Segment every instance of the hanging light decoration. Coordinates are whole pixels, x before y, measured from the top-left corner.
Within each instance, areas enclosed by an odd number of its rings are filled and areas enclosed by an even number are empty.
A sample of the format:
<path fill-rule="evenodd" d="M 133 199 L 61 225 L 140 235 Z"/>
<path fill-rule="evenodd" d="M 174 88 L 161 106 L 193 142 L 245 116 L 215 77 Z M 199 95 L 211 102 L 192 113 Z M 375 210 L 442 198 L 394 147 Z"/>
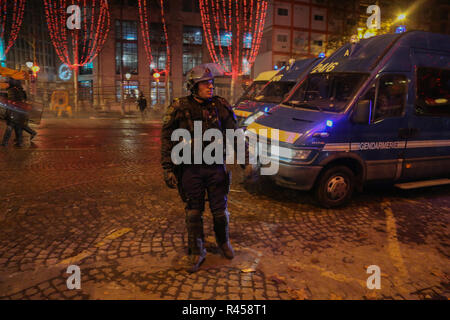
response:
<path fill-rule="evenodd" d="M 247 71 L 251 67 L 254 62 L 259 50 L 268 4 L 268 0 L 244 0 L 240 1 L 228 0 L 199 0 L 201 16 L 207 47 L 213 62 L 222 65 L 226 71 L 234 77 L 241 75 Z"/>
<path fill-rule="evenodd" d="M 4 60 L 5 56 L 13 45 L 16 40 L 22 24 L 24 13 L 25 6 L 26 0 L 0 0 L 1 15 L 0 18 L 0 41 L 2 41 L 4 45 L 3 52 L 0 52 L 0 60 Z M 4 39 L 7 34 L 8 39 Z"/>
<path fill-rule="evenodd" d="M 50 37 L 56 52 L 62 62 L 66 64 L 69 68 L 74 70 L 74 93 L 75 111 L 78 111 L 78 72 L 79 68 L 92 62 L 101 50 L 106 40 L 109 31 L 110 23 L 110 14 L 107 0 L 44 0 L 46 19 L 49 31 Z M 77 6 L 79 9 L 79 25 L 69 28 L 68 20 L 71 15 L 67 13 L 69 6 Z"/>
<path fill-rule="evenodd" d="M 146 54 L 149 65 L 151 65 L 153 60 L 152 53 L 151 55 L 150 36 L 149 11 L 148 9 L 147 0 L 139 0 L 138 4 L 139 8 L 140 26 Z"/>
<path fill-rule="evenodd" d="M 268 0 L 243 0 L 239 1 L 231 0 L 199 0 L 201 17 L 207 46 L 210 56 L 214 63 L 221 65 L 231 77 L 231 90 L 230 99 L 234 100 L 235 83 L 238 76 L 248 72 L 253 64 L 259 51 L 265 20 L 268 4 Z"/>
<path fill-rule="evenodd" d="M 164 10 L 164 0 L 160 0 L 161 12 L 161 17 L 163 25 L 163 29 L 165 38 L 166 46 L 166 64 L 165 73 L 167 76 L 170 71 L 170 48 L 168 38 L 167 26 L 166 25 Z"/>
<path fill-rule="evenodd" d="M 61 61 L 66 64 L 72 69 L 76 69 L 93 61 L 100 51 L 106 40 L 110 26 L 110 15 L 107 0 L 44 0 L 46 18 L 51 39 L 57 53 Z M 80 7 L 81 19 L 80 29 L 69 30 L 66 24 L 69 15 L 66 11 L 69 5 L 76 5 Z"/>
<path fill-rule="evenodd" d="M 152 30 L 150 28 L 150 15 L 149 8 L 147 0 L 139 0 L 138 3 L 139 8 L 140 24 L 142 35 L 144 41 L 144 45 L 147 58 L 150 69 L 157 69 L 152 67 L 153 61 L 153 57 L 151 53 L 151 34 Z M 159 0 L 160 2 L 161 11 L 160 12 L 165 41 L 166 47 L 166 63 L 164 73 L 168 75 L 170 68 L 170 49 L 165 18 L 164 7 L 164 0 Z M 158 72 L 158 70 L 155 71 Z"/>

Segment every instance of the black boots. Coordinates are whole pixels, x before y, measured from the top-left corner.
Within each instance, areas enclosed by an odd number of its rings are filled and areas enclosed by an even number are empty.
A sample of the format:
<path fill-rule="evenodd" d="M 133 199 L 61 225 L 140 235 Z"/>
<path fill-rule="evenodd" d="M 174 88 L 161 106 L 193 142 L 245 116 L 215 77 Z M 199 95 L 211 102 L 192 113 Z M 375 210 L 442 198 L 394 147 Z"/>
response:
<path fill-rule="evenodd" d="M 213 212 L 214 222 L 214 228 L 216 239 L 219 249 L 224 257 L 230 260 L 234 258 L 234 251 L 230 243 L 229 238 L 229 213 L 226 209 L 222 211 Z"/>
<path fill-rule="evenodd" d="M 8 124 L 4 134 L 3 137 L 1 145 L 3 146 L 7 146 L 9 141 L 12 134 L 12 129 L 13 131 L 14 129 L 16 138 L 15 139 L 15 146 L 20 147 L 24 146 L 23 145 L 23 141 L 22 128 L 18 125 L 14 125 Z"/>
<path fill-rule="evenodd" d="M 202 212 L 199 210 L 186 210 L 186 223 L 188 234 L 189 261 L 187 271 L 191 273 L 196 272 L 205 259 L 206 254 L 206 250 L 204 247 L 204 240 L 203 225 Z"/>
<path fill-rule="evenodd" d="M 3 146 L 7 146 L 13 130 L 13 127 L 9 125 L 8 125 L 5 130 L 2 141 L 1 145 Z"/>
<path fill-rule="evenodd" d="M 191 273 L 196 272 L 204 261 L 206 256 L 206 250 L 204 246 L 204 239 L 203 224 L 202 211 L 198 210 L 186 210 L 186 222 L 188 234 L 189 260 L 187 271 Z M 227 210 L 217 211 L 213 212 L 214 228 L 217 244 L 222 255 L 226 258 L 230 260 L 234 258 L 234 251 L 229 240 L 229 230 L 228 226 L 229 222 L 229 214 Z"/>
<path fill-rule="evenodd" d="M 222 254 L 225 258 L 230 259 L 230 260 L 234 258 L 234 251 L 229 241 L 226 241 L 228 242 L 221 244 L 223 245 L 219 245 L 219 248 Z"/>
<path fill-rule="evenodd" d="M 201 265 L 204 261 L 206 256 L 206 250 L 204 247 L 203 243 L 204 242 L 199 239 L 197 239 L 197 246 L 200 250 L 198 254 L 197 253 L 191 254 L 189 256 L 189 260 L 188 265 L 186 271 L 190 273 L 192 273 L 197 272 Z"/>

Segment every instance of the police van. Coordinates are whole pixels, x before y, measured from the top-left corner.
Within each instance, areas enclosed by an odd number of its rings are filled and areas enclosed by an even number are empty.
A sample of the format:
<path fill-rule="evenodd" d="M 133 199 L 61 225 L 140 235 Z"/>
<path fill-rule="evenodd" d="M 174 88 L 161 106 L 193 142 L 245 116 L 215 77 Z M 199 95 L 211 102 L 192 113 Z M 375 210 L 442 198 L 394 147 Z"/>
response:
<path fill-rule="evenodd" d="M 295 87 L 289 97 L 280 105 L 255 120 L 247 129 L 247 135 L 270 135 L 270 128 L 279 130 L 279 149 L 272 153 L 269 145 L 255 145 L 252 150 L 268 150 L 267 157 L 279 164 L 278 173 L 270 177 L 279 185 L 302 190 L 313 190 L 319 203 L 326 207 L 341 206 L 349 201 L 355 188 L 360 191 L 365 183 L 375 181 L 391 182 L 404 189 L 445 184 L 450 182 L 450 36 L 418 31 L 412 31 L 407 33 L 382 35 L 345 45 L 312 69 L 305 81 Z"/>
<path fill-rule="evenodd" d="M 239 127 L 245 128 L 264 112 L 268 112 L 273 107 L 282 102 L 286 98 L 290 91 L 298 81 L 308 74 L 308 72 L 322 59 L 316 58 L 297 60 L 292 65 L 283 67 L 261 90 L 256 96 L 250 99 L 239 102 L 234 109 L 234 111 L 238 119 L 238 123 Z"/>

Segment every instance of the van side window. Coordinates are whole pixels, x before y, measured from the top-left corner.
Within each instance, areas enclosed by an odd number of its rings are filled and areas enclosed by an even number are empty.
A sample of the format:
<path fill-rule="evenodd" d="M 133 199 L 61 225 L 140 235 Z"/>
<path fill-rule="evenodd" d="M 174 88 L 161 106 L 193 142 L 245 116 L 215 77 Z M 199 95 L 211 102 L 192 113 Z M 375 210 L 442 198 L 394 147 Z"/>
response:
<path fill-rule="evenodd" d="M 408 89 L 408 81 L 406 77 L 402 75 L 385 75 L 380 78 L 379 83 L 378 93 L 376 101 L 374 116 L 374 122 L 382 119 L 394 117 L 398 117 L 402 115 L 405 107 L 406 98 L 406 94 Z"/>
<path fill-rule="evenodd" d="M 417 115 L 431 115 L 450 116 L 450 70 L 431 68 L 421 68 L 419 67 L 417 71 L 417 96 L 415 110 Z"/>

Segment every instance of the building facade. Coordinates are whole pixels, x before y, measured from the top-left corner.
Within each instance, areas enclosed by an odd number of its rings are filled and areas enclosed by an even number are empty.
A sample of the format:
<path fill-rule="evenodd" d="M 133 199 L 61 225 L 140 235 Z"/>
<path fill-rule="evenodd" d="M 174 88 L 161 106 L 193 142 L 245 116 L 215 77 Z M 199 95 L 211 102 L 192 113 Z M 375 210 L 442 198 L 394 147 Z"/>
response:
<path fill-rule="evenodd" d="M 139 19 L 138 1 L 130 0 L 116 0 L 110 2 L 111 18 L 111 29 L 104 47 L 93 64 L 92 74 L 80 76 L 80 81 L 92 81 L 95 104 L 104 109 L 117 109 L 121 103 L 123 93 L 126 111 L 135 107 L 133 101 L 132 93 L 137 89 L 146 96 L 149 104 L 159 106 L 166 106 L 173 97 L 178 97 L 186 93 L 184 82 L 187 71 L 198 64 L 211 62 L 204 40 L 198 1 L 192 0 L 182 0 L 166 1 L 164 8 L 171 55 L 170 56 L 171 72 L 166 86 L 166 75 L 162 73 L 157 81 L 153 76 L 153 72 L 164 70 L 168 61 L 165 40 L 161 18 L 159 1 L 149 1 L 152 61 L 150 65 L 146 55 Z"/>
<path fill-rule="evenodd" d="M 356 26 L 358 18 L 358 2 L 353 0 L 332 1 L 322 0 L 272 0 L 269 4 L 260 52 L 255 62 L 254 75 L 272 68 L 278 68 L 289 63 L 289 59 L 296 59 L 316 57 L 321 53 L 326 54 L 333 50 L 329 45 L 331 39 L 340 37 L 347 33 L 350 28 Z"/>
<path fill-rule="evenodd" d="M 110 12 L 110 30 L 104 46 L 92 63 L 79 68 L 78 85 L 79 110 L 106 110 L 129 111 L 136 110 L 134 99 L 135 90 L 142 91 L 151 105 L 164 106 L 168 104 L 166 92 L 170 92 L 170 99 L 186 94 L 184 82 L 187 71 L 198 64 L 211 62 L 204 38 L 198 0 L 177 0 L 165 1 L 166 22 L 169 36 L 171 72 L 168 87 L 165 83 L 166 77 L 163 73 L 157 82 L 151 73 L 165 69 L 167 61 L 166 45 L 162 26 L 160 0 L 148 0 L 150 17 L 152 64 L 149 64 L 145 51 L 139 19 L 138 0 L 110 0 L 109 4 Z M 35 98 L 48 106 L 53 90 L 67 90 L 70 96 L 70 104 L 74 106 L 74 75 L 59 59 L 51 42 L 46 22 L 43 1 L 27 1 L 24 20 L 18 39 L 6 57 L 6 65 L 11 68 L 27 70 L 26 61 L 33 61 L 41 67 L 37 82 L 38 90 Z M 217 92 L 221 94 L 219 87 Z"/>

